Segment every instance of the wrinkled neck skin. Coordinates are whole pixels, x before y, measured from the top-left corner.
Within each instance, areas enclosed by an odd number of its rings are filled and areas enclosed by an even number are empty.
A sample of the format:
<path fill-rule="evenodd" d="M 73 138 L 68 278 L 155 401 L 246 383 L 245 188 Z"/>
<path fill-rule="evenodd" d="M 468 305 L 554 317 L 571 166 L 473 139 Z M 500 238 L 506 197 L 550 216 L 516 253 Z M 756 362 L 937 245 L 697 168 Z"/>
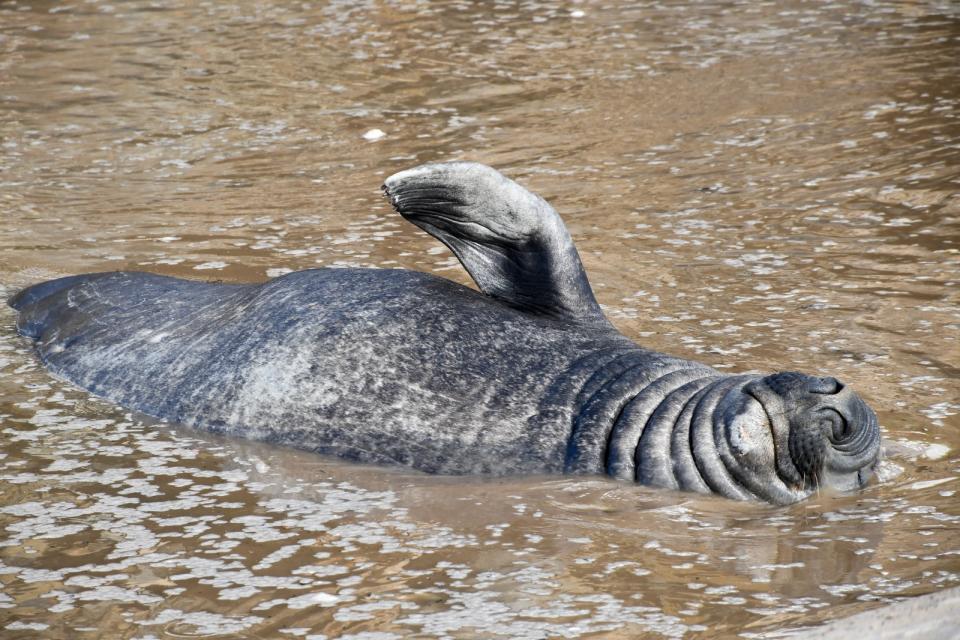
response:
<path fill-rule="evenodd" d="M 879 432 L 874 415 L 856 396 L 839 384 L 825 391 L 816 385 L 827 379 L 794 374 L 754 375 L 725 375 L 703 365 L 638 349 L 617 351 L 581 365 L 594 370 L 591 376 L 579 371 L 580 389 L 576 397 L 573 428 L 567 451 L 566 471 L 573 473 L 605 473 L 620 479 L 657 487 L 719 495 L 741 500 L 757 499 L 776 504 L 789 504 L 805 499 L 825 485 L 840 490 L 856 489 L 866 482 L 879 454 Z M 824 415 L 852 415 L 848 432 Z"/>

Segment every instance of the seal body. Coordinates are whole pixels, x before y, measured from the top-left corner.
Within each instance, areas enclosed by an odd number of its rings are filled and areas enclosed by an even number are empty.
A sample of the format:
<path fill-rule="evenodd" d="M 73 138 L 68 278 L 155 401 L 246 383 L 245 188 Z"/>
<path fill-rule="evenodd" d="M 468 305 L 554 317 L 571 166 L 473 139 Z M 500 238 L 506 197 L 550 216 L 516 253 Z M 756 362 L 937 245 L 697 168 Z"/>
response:
<path fill-rule="evenodd" d="M 36 339 L 39 356 L 52 372 L 116 403 L 165 420 L 211 431 L 290 445 L 360 461 L 397 463 L 434 473 L 546 473 L 563 471 L 579 385 L 603 369 L 583 362 L 599 352 L 610 355 L 642 351 L 618 333 L 522 313 L 448 280 L 407 270 L 319 269 L 292 273 L 259 285 L 215 285 L 141 273 L 94 274 L 34 303 L 21 306 L 19 331 Z M 704 367 L 644 350 L 648 367 Z M 65 313 L 84 321 L 63 321 Z"/>
<path fill-rule="evenodd" d="M 549 205 L 489 168 L 465 162 L 417 168 L 387 179 L 387 196 L 402 215 L 449 245 L 477 282 L 480 292 L 434 276 L 405 270 L 319 269 L 292 273 L 261 284 L 238 285 L 195 282 L 139 272 L 102 273 L 68 277 L 27 288 L 9 302 L 19 311 L 17 330 L 36 341 L 37 354 L 52 372 L 120 405 L 161 419 L 213 432 L 283 444 L 363 462 L 401 464 L 435 474 L 602 473 L 655 486 L 788 503 L 827 485 L 847 490 L 864 484 L 879 455 L 879 432 L 873 412 L 839 381 L 790 372 L 765 376 L 729 376 L 698 363 L 643 349 L 619 333 L 601 313 L 567 232 Z"/>

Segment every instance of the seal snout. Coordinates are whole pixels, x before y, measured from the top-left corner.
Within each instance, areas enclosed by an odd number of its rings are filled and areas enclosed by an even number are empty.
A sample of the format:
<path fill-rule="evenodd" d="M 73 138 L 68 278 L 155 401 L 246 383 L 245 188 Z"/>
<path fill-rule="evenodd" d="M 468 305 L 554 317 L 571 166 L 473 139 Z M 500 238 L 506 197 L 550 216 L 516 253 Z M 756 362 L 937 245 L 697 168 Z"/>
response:
<path fill-rule="evenodd" d="M 880 432 L 876 415 L 854 391 L 833 377 L 817 377 L 795 372 L 781 372 L 756 381 L 744 390 L 762 404 L 769 417 L 777 446 L 776 461 L 779 475 L 790 485 L 812 489 L 850 490 L 862 486 L 869 480 L 880 456 Z"/>

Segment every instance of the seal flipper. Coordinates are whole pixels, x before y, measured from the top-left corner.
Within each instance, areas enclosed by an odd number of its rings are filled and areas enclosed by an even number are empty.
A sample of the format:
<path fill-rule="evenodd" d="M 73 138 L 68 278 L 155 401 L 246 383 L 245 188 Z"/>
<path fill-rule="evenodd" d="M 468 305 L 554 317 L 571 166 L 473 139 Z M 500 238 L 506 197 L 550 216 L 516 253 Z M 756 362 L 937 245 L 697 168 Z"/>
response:
<path fill-rule="evenodd" d="M 549 317 L 585 323 L 609 324 L 592 292 L 577 251 L 560 217 L 547 202 L 488 166 L 468 161 L 422 165 L 390 176 L 382 187 L 393 207 L 404 217 L 448 246 L 484 293 L 520 310 Z"/>

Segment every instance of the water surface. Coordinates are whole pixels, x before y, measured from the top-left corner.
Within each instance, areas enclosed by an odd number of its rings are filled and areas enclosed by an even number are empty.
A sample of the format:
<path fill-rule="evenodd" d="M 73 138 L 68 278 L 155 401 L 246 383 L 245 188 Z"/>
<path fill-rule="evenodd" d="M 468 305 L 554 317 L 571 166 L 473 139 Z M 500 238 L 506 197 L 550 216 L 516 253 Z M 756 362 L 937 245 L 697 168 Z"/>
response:
<path fill-rule="evenodd" d="M 393 171 L 427 161 L 467 158 L 492 164 L 551 200 L 570 225 L 600 302 L 619 329 L 644 345 L 734 372 L 796 369 L 835 375 L 856 388 L 878 412 L 886 440 L 885 481 L 853 496 L 821 496 L 787 509 L 645 489 L 598 478 L 463 479 L 361 467 L 312 455 L 150 424 L 48 375 L 13 329 L 14 314 L 0 309 L 0 636 L 13 638 L 192 637 L 349 638 L 764 637 L 960 584 L 960 57 L 960 11 L 953 2 L 537 2 L 45 2 L 0 1 L 0 284 L 4 296 L 37 280 L 79 272 L 132 269 L 203 279 L 257 281 L 292 270 L 322 266 L 404 267 L 469 282 L 450 252 L 390 211 L 377 187 Z"/>

